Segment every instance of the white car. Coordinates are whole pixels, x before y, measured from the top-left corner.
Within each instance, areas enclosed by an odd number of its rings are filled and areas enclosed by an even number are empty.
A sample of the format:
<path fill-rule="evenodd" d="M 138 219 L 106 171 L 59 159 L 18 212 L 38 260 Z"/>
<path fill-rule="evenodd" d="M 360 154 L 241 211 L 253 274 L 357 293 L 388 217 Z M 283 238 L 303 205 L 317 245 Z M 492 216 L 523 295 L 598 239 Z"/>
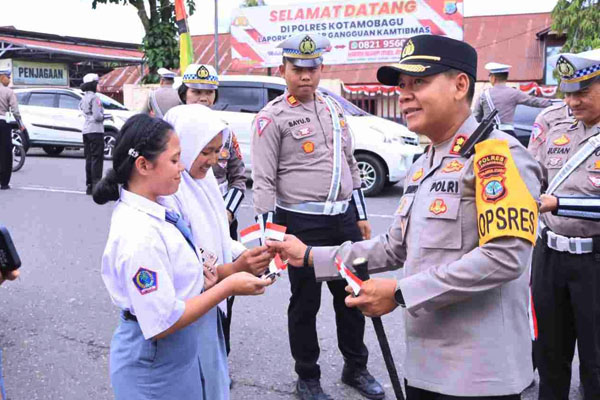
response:
<path fill-rule="evenodd" d="M 30 147 L 42 147 L 47 154 L 54 155 L 60 154 L 65 148 L 83 148 L 82 128 L 84 121 L 84 117 L 78 105 L 84 94 L 81 90 L 72 88 L 23 88 L 14 90 L 19 104 L 19 108 L 26 131 L 22 140 L 27 151 Z M 105 146 L 104 153 L 106 158 L 111 158 L 119 131 L 127 119 L 134 114 L 121 104 L 107 96 L 98 93 L 106 114 L 110 114 L 112 118 L 105 120 Z"/>
<path fill-rule="evenodd" d="M 372 197 L 377 194 L 386 186 L 393 185 L 402 179 L 415 158 L 423 152 L 417 135 L 404 126 L 367 113 L 343 98 L 324 88 L 319 88 L 323 93 L 336 99 L 343 107 L 355 139 L 355 157 L 358 162 L 365 194 Z M 282 78 L 265 76 L 245 76 L 225 75 L 220 77 L 220 82 L 217 101 L 214 107 L 224 120 L 228 122 L 238 139 L 247 170 L 251 172 L 252 164 L 250 152 L 251 124 L 256 114 L 270 101 L 282 94 L 285 89 L 285 82 Z"/>

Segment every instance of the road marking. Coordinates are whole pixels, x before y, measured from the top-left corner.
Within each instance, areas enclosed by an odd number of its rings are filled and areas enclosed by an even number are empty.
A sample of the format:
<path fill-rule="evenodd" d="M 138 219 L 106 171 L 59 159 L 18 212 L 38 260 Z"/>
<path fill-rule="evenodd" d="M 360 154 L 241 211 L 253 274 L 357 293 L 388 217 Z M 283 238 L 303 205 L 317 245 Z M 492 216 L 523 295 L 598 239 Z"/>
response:
<path fill-rule="evenodd" d="M 17 187 L 13 187 L 14 189 L 34 191 L 39 191 L 57 193 L 75 194 L 84 195 L 86 194 L 85 191 L 80 191 L 61 188 L 57 188 L 41 186 L 21 186 Z M 394 219 L 394 215 L 372 214 L 367 215 L 371 218 L 375 218 Z M 253 208 L 253 206 L 249 204 L 243 204 L 239 207 L 244 208 Z"/>
<path fill-rule="evenodd" d="M 21 186 L 12 188 L 22 190 L 36 191 L 40 191 L 57 193 L 78 194 L 85 195 L 85 191 L 79 191 L 60 188 L 56 188 L 40 186 Z"/>

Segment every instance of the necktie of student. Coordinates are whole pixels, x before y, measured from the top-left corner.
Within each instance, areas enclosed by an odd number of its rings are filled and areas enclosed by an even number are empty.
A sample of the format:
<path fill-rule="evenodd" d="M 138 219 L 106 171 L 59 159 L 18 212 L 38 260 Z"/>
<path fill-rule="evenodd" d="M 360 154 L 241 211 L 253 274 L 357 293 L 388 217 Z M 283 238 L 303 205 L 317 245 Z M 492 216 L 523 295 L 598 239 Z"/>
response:
<path fill-rule="evenodd" d="M 192 235 L 190 230 L 186 223 L 183 219 L 176 211 L 166 210 L 165 218 L 166 216 L 166 221 L 174 225 L 181 233 L 197 255 L 196 250 L 192 240 Z"/>

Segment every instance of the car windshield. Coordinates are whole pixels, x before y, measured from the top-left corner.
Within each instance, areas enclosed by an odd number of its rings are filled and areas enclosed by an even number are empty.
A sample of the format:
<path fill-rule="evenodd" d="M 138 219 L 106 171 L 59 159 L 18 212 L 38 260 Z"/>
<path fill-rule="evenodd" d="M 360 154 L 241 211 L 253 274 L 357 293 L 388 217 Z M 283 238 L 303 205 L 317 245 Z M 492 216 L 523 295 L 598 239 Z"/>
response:
<path fill-rule="evenodd" d="M 108 110 L 122 110 L 127 111 L 128 109 L 122 105 L 122 104 L 111 98 L 101 93 L 96 93 L 99 97 L 102 103 L 104 108 Z"/>
<path fill-rule="evenodd" d="M 328 90 L 323 88 L 318 88 L 321 92 L 333 98 L 340 104 L 341 104 L 344 109 L 345 113 L 354 116 L 366 116 L 370 115 L 370 114 L 361 109 L 344 98 Z"/>

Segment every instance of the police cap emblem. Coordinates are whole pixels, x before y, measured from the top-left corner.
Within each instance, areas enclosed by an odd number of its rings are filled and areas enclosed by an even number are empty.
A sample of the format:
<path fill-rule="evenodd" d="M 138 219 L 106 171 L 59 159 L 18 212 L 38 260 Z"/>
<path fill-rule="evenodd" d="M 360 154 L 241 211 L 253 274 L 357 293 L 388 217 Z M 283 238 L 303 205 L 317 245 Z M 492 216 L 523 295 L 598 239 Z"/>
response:
<path fill-rule="evenodd" d="M 575 68 L 566 58 L 562 57 L 560 57 L 560 58 L 557 62 L 557 69 L 559 74 L 563 77 L 571 77 L 575 72 Z"/>
<path fill-rule="evenodd" d="M 412 40 L 409 39 L 407 43 L 405 45 L 402 51 L 401 58 L 404 58 L 409 56 L 413 54 L 415 50 L 414 44 Z"/>
<path fill-rule="evenodd" d="M 200 79 L 204 79 L 208 78 L 210 74 L 207 68 L 203 65 L 197 70 L 197 75 Z"/>
<path fill-rule="evenodd" d="M 316 49 L 316 45 L 314 41 L 310 36 L 307 36 L 300 42 L 299 49 L 302 54 L 308 55 L 314 53 Z"/>

